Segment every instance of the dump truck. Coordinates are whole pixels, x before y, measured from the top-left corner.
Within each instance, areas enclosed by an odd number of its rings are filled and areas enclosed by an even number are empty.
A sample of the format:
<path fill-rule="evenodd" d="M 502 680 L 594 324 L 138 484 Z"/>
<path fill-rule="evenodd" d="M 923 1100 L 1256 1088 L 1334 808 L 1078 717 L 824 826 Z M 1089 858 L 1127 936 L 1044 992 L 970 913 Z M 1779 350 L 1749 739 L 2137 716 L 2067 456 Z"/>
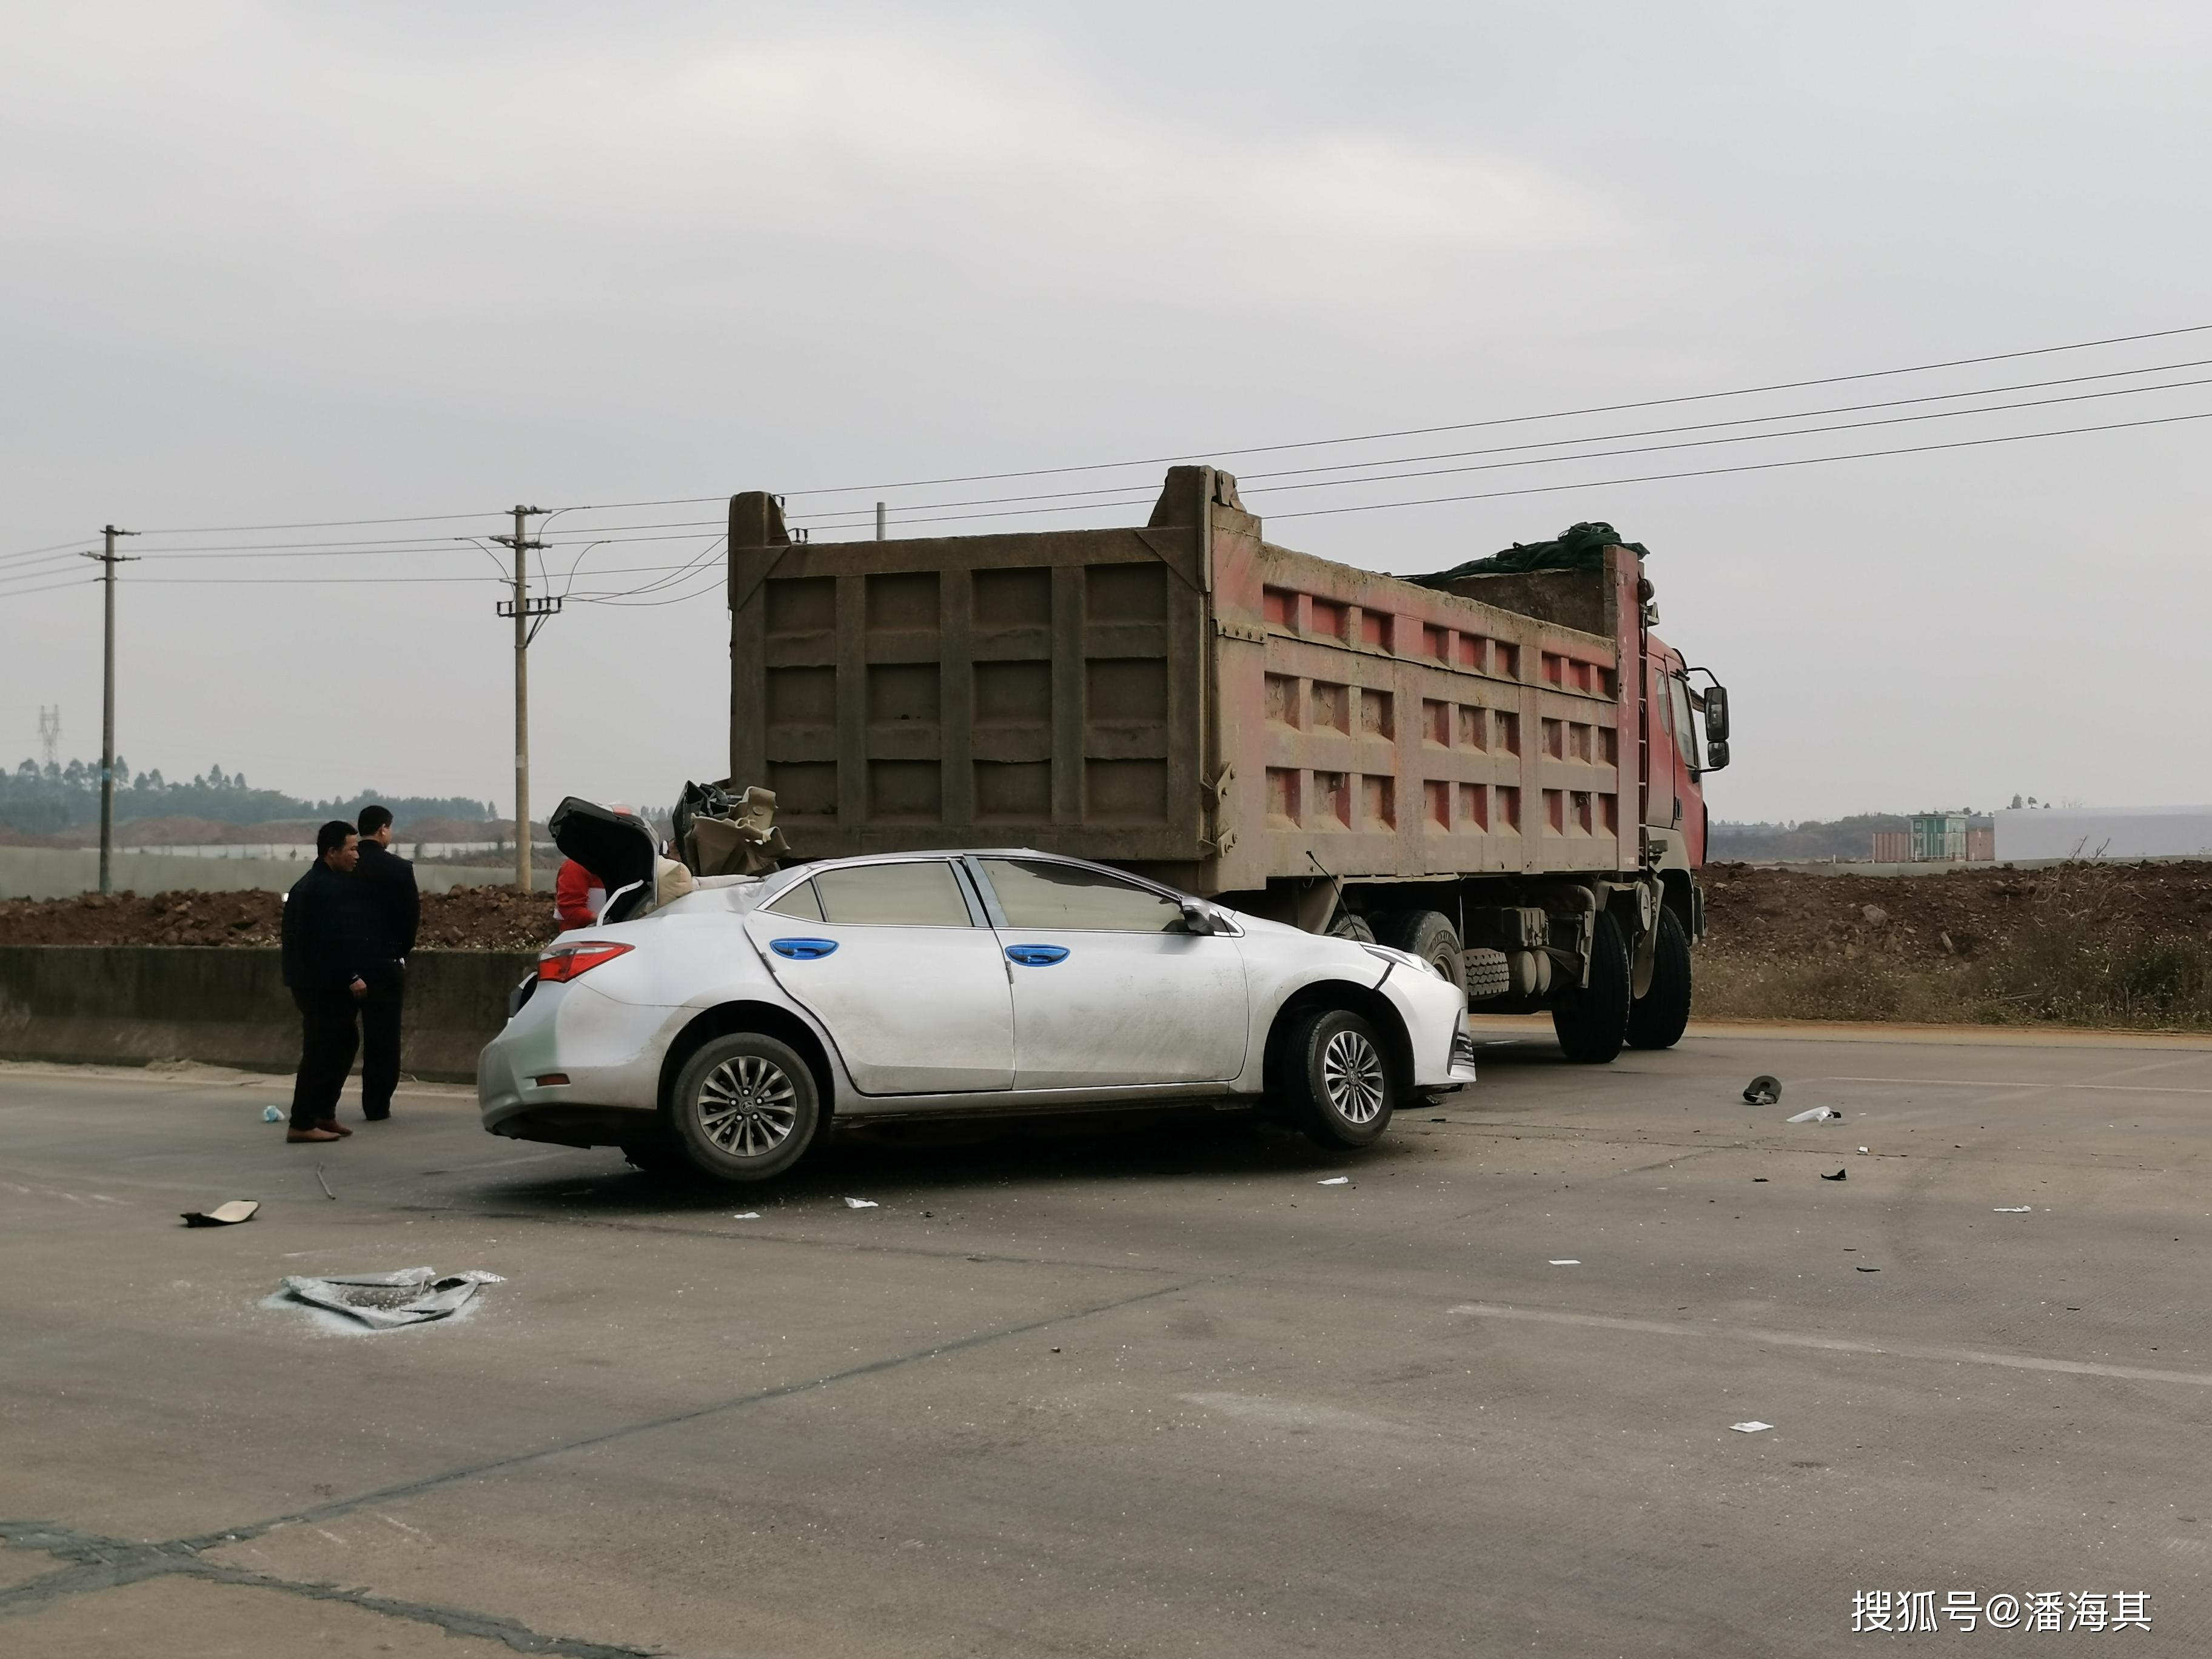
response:
<path fill-rule="evenodd" d="M 786 527 L 780 498 L 758 490 L 732 498 L 727 552 L 732 635 L 730 778 L 774 791 L 776 823 L 804 859 L 947 848 L 1030 848 L 1114 864 L 1249 913 L 1413 951 L 1463 989 L 1475 1014 L 1547 1012 L 1568 1058 L 1609 1062 L 1623 1046 L 1671 1047 L 1688 1018 L 1706 832 L 1701 775 L 1728 763 L 1726 690 L 1655 635 L 1654 588 L 1632 544 L 1600 545 L 1572 568 L 1481 571 L 1421 582 L 1349 567 L 1268 543 L 1226 471 L 1174 466 L 1145 526 L 813 544 Z"/>

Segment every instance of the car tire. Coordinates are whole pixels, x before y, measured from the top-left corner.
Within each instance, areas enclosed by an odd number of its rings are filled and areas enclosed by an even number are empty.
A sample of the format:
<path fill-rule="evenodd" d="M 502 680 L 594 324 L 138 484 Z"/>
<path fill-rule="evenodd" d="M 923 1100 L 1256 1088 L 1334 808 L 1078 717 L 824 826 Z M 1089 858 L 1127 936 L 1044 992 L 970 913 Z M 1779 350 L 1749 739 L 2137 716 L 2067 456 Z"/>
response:
<path fill-rule="evenodd" d="M 1375 930 L 1377 942 L 1420 957 L 1433 965 L 1443 976 L 1464 993 L 1468 986 L 1460 935 L 1448 917 L 1432 910 L 1408 910 L 1387 913 L 1377 918 Z"/>
<path fill-rule="evenodd" d="M 714 1180 L 741 1183 L 768 1180 L 786 1171 L 805 1154 L 823 1120 L 817 1083 L 810 1068 L 794 1048 L 775 1038 L 756 1032 L 738 1032 L 710 1039 L 692 1055 L 678 1076 L 667 1105 L 671 1132 L 686 1162 L 695 1171 Z"/>
<path fill-rule="evenodd" d="M 1633 1002 L 1628 1018 L 1626 1039 L 1629 1046 L 1642 1049 L 1662 1049 L 1673 1047 L 1684 1034 L 1691 1012 L 1693 987 L 1692 958 L 1686 931 L 1674 910 L 1662 907 L 1656 940 L 1653 976 L 1647 994 Z"/>
<path fill-rule="evenodd" d="M 1398 1092 L 1384 1044 L 1369 1019 L 1347 1009 L 1324 1008 L 1298 1017 L 1287 1033 L 1279 1053 L 1280 1094 L 1289 1116 L 1310 1139 L 1330 1149 L 1353 1150 L 1373 1145 L 1389 1126 Z"/>
<path fill-rule="evenodd" d="M 1611 914 L 1601 910 L 1595 917 L 1587 986 L 1570 986 L 1559 994 L 1552 1011 L 1554 1030 L 1566 1059 L 1577 1064 L 1605 1064 L 1614 1060 L 1626 1042 L 1632 1001 L 1631 965 L 1620 929 Z"/>
<path fill-rule="evenodd" d="M 1363 943 L 1376 943 L 1376 932 L 1364 918 L 1354 913 L 1339 908 L 1328 930 L 1328 936 Z"/>

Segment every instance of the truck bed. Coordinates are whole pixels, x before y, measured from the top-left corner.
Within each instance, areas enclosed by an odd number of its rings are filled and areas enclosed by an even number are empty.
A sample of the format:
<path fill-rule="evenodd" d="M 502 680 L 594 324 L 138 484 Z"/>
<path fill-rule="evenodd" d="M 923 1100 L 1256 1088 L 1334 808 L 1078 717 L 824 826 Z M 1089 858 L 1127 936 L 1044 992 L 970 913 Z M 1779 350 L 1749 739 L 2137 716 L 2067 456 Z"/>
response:
<path fill-rule="evenodd" d="M 951 846 L 1025 845 L 1140 867 L 1200 893 L 1250 890 L 1317 874 L 1415 881 L 1455 874 L 1623 871 L 1637 866 L 1634 686 L 1620 683 L 1638 642 L 1634 560 L 1615 549 L 1601 574 L 1468 581 L 1496 604 L 1435 590 L 1267 544 L 1224 473 L 1178 466 L 1146 527 L 810 545 L 788 540 L 773 498 L 755 492 L 732 499 L 729 559 L 732 635 L 731 777 L 776 790 L 779 823 L 805 856 Z"/>

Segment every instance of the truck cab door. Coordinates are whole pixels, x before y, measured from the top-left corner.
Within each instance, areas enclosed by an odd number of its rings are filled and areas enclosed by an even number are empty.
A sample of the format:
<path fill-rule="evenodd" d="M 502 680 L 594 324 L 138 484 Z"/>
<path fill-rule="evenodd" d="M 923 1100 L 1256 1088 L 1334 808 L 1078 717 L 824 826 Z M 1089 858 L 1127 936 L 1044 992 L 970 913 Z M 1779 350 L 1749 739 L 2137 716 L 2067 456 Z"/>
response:
<path fill-rule="evenodd" d="M 1674 732 L 1673 683 L 1662 657 L 1656 653 L 1644 659 L 1645 693 L 1644 706 L 1644 748 L 1646 762 L 1644 823 L 1656 829 L 1675 828 L 1682 808 L 1676 787 L 1678 757 Z"/>

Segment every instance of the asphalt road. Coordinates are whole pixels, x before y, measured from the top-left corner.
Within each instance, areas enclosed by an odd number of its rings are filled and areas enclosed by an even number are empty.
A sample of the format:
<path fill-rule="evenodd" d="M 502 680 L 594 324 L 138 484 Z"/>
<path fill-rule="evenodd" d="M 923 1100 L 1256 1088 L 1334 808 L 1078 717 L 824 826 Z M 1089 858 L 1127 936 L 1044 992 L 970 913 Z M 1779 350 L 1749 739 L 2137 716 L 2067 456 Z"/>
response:
<path fill-rule="evenodd" d="M 458 1091 L 403 1093 L 396 1119 L 334 1147 L 287 1146 L 258 1113 L 283 1088 L 269 1079 L 0 1070 L 0 1650 L 28 1655 L 1822 1655 L 1855 1650 L 1855 1595 L 1928 1592 L 1942 1650 L 2201 1654 L 2212 1637 L 2212 1350 L 2204 1310 L 2212 1043 L 1727 1031 L 1601 1068 L 1567 1067 L 1535 1040 L 1490 1048 L 1475 1089 L 1401 1119 L 1373 1153 L 1344 1161 L 1224 1115 L 923 1139 L 848 1139 L 771 1193 L 674 1193 L 605 1155 L 532 1148 L 483 1136 Z M 350 1336 L 266 1300 L 284 1274 L 422 1266 L 503 1273 L 464 1318 L 409 1332 Z M 2072 1630 L 1963 1628 L 1946 1599 L 2056 1593 Z M 244 1226 L 188 1231 L 177 1212 L 235 1196 L 263 1201 Z M 1785 1080 L 1780 1108 L 1747 1108 L 1737 1092 L 1759 1071 Z M 2150 1630 L 2086 1627 L 2130 1610 L 2119 1595 L 2147 1595 Z M 1820 1126 L 1780 1121 L 1817 1104 L 1845 1115 Z"/>

